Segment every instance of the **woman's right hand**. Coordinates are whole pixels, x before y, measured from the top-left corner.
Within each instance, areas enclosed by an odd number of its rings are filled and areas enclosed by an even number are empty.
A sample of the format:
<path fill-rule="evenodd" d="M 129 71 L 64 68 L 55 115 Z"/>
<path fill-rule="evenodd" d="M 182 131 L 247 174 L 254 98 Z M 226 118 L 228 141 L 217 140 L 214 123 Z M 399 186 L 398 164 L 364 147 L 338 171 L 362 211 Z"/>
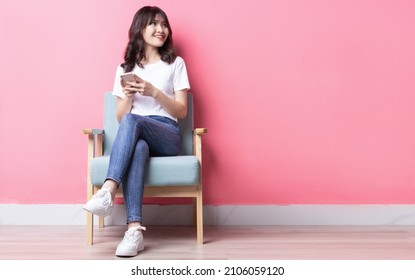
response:
<path fill-rule="evenodd" d="M 121 82 L 122 90 L 125 95 L 128 99 L 132 99 L 136 93 L 138 91 L 130 85 L 128 83 L 121 79 Z"/>

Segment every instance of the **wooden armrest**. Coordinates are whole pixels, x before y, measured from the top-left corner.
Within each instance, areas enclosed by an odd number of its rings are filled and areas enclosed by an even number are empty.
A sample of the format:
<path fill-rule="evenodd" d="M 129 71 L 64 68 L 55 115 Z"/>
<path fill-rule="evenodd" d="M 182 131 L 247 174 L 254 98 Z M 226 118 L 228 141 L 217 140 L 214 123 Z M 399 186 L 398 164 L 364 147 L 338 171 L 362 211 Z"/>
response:
<path fill-rule="evenodd" d="M 104 134 L 104 130 L 102 129 L 83 129 L 83 133 L 85 134 L 92 135 L 102 135 Z"/>
<path fill-rule="evenodd" d="M 205 128 L 195 128 L 194 131 L 194 151 L 194 155 L 197 157 L 200 164 L 202 163 L 202 135 L 206 134 L 207 133 L 207 129 Z"/>
<path fill-rule="evenodd" d="M 207 128 L 196 128 L 195 130 L 194 128 L 194 133 L 197 135 L 203 135 L 207 133 Z"/>
<path fill-rule="evenodd" d="M 88 160 L 96 156 L 101 156 L 103 153 L 103 142 L 104 130 L 102 129 L 83 129 L 83 133 L 88 135 Z"/>

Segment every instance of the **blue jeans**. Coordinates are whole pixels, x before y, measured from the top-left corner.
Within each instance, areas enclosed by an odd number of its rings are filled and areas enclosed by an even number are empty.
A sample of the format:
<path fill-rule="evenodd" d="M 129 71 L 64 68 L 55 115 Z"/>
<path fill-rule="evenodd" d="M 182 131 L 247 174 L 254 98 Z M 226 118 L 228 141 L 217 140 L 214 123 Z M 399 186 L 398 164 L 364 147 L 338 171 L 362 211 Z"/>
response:
<path fill-rule="evenodd" d="M 179 154 L 181 147 L 181 137 L 178 125 L 174 120 L 160 116 L 143 116 L 129 113 L 123 116 L 112 148 L 107 176 L 107 180 L 110 179 L 122 185 L 125 206 L 126 210 L 127 224 L 131 222 L 142 222 L 142 201 L 144 186 L 145 173 L 149 156 L 173 156 Z"/>

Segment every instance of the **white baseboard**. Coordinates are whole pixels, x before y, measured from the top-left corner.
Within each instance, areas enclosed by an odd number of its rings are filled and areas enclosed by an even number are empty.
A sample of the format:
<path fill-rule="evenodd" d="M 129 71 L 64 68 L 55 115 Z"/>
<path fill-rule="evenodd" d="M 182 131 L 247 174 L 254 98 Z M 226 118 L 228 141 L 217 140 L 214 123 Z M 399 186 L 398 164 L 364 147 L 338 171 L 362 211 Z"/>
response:
<path fill-rule="evenodd" d="M 231 226 L 239 225 L 415 225 L 415 205 L 283 205 L 223 205 L 221 206 L 204 206 L 204 225 L 211 225 Z M 74 204 L 0 204 L 0 225 L 85 225 L 86 219 L 86 212 L 82 209 L 82 205 Z M 191 221 L 191 205 L 173 205 L 169 206 L 149 205 L 143 205 L 143 214 L 146 225 L 189 225 Z M 113 214 L 106 218 L 106 224 L 111 225 L 125 225 L 125 216 L 124 205 L 115 205 Z"/>

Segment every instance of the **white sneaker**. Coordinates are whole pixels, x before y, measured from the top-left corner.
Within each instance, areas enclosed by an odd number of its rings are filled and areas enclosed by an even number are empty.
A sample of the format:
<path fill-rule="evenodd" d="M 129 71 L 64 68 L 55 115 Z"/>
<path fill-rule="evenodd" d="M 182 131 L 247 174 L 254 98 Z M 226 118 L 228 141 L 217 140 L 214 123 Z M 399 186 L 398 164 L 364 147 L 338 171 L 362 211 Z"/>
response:
<path fill-rule="evenodd" d="M 146 228 L 142 226 L 138 226 L 136 227 L 132 227 L 128 229 L 125 233 L 124 237 L 120 244 L 117 247 L 116 252 L 116 256 L 125 257 L 131 257 L 135 256 L 141 251 L 144 249 L 144 242 L 143 237 L 142 230 L 146 231 Z"/>
<path fill-rule="evenodd" d="M 112 213 L 113 203 L 110 191 L 107 189 L 103 189 L 101 188 L 83 207 L 85 210 L 101 217 L 104 217 L 111 214 Z"/>

